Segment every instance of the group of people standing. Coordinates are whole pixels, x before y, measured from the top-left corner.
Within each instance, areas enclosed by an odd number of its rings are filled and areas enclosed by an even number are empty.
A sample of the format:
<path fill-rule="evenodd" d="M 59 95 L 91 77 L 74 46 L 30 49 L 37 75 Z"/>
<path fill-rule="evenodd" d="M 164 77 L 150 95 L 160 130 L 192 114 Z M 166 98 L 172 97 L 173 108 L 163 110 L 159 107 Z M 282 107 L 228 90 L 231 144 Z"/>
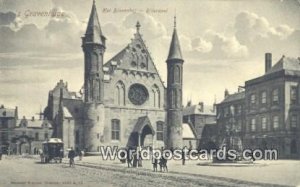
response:
<path fill-rule="evenodd" d="M 142 164 L 142 155 L 141 151 L 138 150 L 130 147 L 126 149 L 127 157 L 126 155 L 126 160 L 128 168 L 133 167 L 143 167 Z M 160 166 L 160 170 L 161 172 L 164 171 L 168 172 L 167 161 L 168 160 L 164 158 L 166 157 L 157 158 L 153 155 L 154 153 L 152 152 L 152 159 L 153 171 L 156 172 L 157 172 L 158 165 Z M 151 151 L 153 150 L 150 147 Z M 163 151 L 163 148 L 162 149 Z"/>
<path fill-rule="evenodd" d="M 153 155 L 156 154 L 151 147 L 149 149 L 152 154 L 151 153 L 151 158 L 153 167 L 153 171 L 156 172 L 158 171 L 158 165 L 160 169 L 160 172 L 168 172 L 168 168 L 167 164 L 168 160 L 167 152 L 164 152 L 165 150 L 162 146 L 161 150 L 160 148 L 161 154 L 159 158 L 158 155 Z M 128 167 L 128 168 L 133 167 L 142 167 L 142 155 L 141 150 L 138 150 L 138 148 L 132 148 L 130 147 L 126 149 L 126 151 L 127 155 L 126 160 Z M 181 157 L 182 165 L 184 165 L 186 164 L 186 160 L 190 153 L 190 151 L 191 149 L 186 148 L 188 147 L 184 147 L 181 151 Z M 170 149 L 168 152 L 170 155 L 170 152 L 173 153 L 173 149 Z"/>

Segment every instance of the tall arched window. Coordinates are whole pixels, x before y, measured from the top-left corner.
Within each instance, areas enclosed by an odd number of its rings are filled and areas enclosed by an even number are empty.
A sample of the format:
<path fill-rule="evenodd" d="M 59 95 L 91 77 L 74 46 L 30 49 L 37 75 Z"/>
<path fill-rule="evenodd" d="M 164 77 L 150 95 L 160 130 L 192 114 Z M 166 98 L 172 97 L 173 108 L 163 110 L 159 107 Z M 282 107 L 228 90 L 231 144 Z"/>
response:
<path fill-rule="evenodd" d="M 98 55 L 97 53 L 93 53 L 92 56 L 92 62 L 91 60 L 92 64 L 92 69 L 95 70 L 99 70 Z"/>
<path fill-rule="evenodd" d="M 178 93 L 176 89 L 174 91 L 174 104 L 177 109 L 178 105 L 178 96 L 177 98 L 178 94 Z"/>
<path fill-rule="evenodd" d="M 125 86 L 122 81 L 118 81 L 115 87 L 115 95 L 114 99 L 115 103 L 116 104 L 120 106 L 126 105 L 125 104 Z"/>
<path fill-rule="evenodd" d="M 160 108 L 160 93 L 159 89 L 157 85 L 153 85 L 152 88 L 152 92 L 153 96 L 152 97 L 152 101 L 153 107 L 157 107 Z"/>
<path fill-rule="evenodd" d="M 163 136 L 164 138 L 163 133 L 163 124 L 165 124 L 161 121 L 158 121 L 156 125 L 156 136 L 157 140 L 162 141 L 163 141 Z"/>
<path fill-rule="evenodd" d="M 154 90 L 152 90 L 153 97 L 153 101 L 152 102 L 154 103 L 152 103 L 155 108 L 156 106 L 156 91 Z"/>
<path fill-rule="evenodd" d="M 174 75 L 175 76 L 174 79 L 176 83 L 180 83 L 181 81 L 180 82 L 181 79 L 180 68 L 177 64 L 177 66 L 175 66 L 175 70 Z"/>
<path fill-rule="evenodd" d="M 111 122 L 111 140 L 120 140 L 120 120 L 118 119 L 112 119 Z"/>
<path fill-rule="evenodd" d="M 170 77 L 173 83 L 174 82 L 175 82 L 174 70 L 174 66 L 171 66 L 170 69 L 171 74 L 170 72 Z M 173 75 L 173 76 L 172 77 L 172 75 Z"/>

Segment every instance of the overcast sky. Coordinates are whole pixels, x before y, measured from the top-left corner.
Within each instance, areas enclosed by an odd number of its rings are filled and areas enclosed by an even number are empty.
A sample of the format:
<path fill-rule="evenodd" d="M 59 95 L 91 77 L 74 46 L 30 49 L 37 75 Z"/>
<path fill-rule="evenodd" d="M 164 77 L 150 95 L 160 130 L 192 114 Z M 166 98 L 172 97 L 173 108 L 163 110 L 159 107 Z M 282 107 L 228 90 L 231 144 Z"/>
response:
<path fill-rule="evenodd" d="M 175 0 L 96 0 L 98 14 L 104 35 L 107 37 L 107 49 L 105 55 L 105 62 L 127 45 L 135 32 L 135 24 L 138 19 L 141 24 L 141 32 L 162 78 L 166 80 L 166 62 L 173 26 L 173 18 L 176 9 L 177 21 L 177 28 L 184 60 L 184 105 L 191 97 L 193 104 L 203 100 L 208 105 L 212 105 L 216 96 L 218 102 L 222 101 L 226 87 L 232 93 L 236 92 L 239 85 L 244 85 L 244 81 L 263 74 L 264 70 L 264 53 L 269 52 L 273 53 L 273 65 L 277 62 L 282 55 L 298 58 L 300 54 L 300 0 L 269 0 L 239 1 L 219 0 L 213 1 Z M 52 89 L 60 79 L 68 82 L 70 90 L 78 91 L 83 84 L 83 55 L 81 47 L 81 37 L 84 33 L 93 0 L 0 0 L 0 103 L 10 107 L 19 106 L 20 115 L 32 116 L 47 105 L 48 91 Z M 29 12 L 46 12 L 54 9 L 64 13 L 65 17 L 30 16 Z M 114 8 L 138 10 L 134 13 L 126 12 L 113 13 Z M 147 9 L 161 11 L 163 12 L 147 12 Z M 111 9 L 113 12 L 105 12 L 104 9 Z"/>

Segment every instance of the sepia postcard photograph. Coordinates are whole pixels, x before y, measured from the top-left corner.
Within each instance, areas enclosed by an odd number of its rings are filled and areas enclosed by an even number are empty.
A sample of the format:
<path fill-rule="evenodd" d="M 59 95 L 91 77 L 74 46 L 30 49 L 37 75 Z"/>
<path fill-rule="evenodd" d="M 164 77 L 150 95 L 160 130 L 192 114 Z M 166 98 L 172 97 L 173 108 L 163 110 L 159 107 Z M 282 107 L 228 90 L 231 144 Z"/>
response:
<path fill-rule="evenodd" d="M 284 186 L 300 187 L 300 0 L 83 0 L 0 0 L 0 187 L 167 187 L 171 186 L 180 187 L 275 187 Z"/>

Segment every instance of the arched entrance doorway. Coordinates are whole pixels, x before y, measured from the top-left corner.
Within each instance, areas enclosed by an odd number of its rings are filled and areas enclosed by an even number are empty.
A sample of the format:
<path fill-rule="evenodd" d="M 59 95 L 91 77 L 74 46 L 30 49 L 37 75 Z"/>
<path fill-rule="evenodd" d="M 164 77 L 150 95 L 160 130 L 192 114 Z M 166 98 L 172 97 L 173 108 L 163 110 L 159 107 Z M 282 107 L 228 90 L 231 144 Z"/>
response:
<path fill-rule="evenodd" d="M 153 147 L 153 144 L 155 132 L 152 126 L 148 117 L 146 116 L 139 118 L 133 130 L 130 135 L 128 140 L 127 147 L 135 147 L 133 148 L 140 147 L 144 147 L 145 145 L 145 140 L 148 140 L 148 146 L 149 144 L 149 140 L 148 136 L 151 136 L 151 147 Z"/>
<path fill-rule="evenodd" d="M 23 154 L 28 153 L 26 154 L 31 154 L 31 144 L 34 139 L 35 138 L 30 137 L 26 135 L 23 135 L 15 137 L 12 139 L 12 142 L 16 144 L 16 150 L 17 148 L 16 153 L 19 154 Z"/>

